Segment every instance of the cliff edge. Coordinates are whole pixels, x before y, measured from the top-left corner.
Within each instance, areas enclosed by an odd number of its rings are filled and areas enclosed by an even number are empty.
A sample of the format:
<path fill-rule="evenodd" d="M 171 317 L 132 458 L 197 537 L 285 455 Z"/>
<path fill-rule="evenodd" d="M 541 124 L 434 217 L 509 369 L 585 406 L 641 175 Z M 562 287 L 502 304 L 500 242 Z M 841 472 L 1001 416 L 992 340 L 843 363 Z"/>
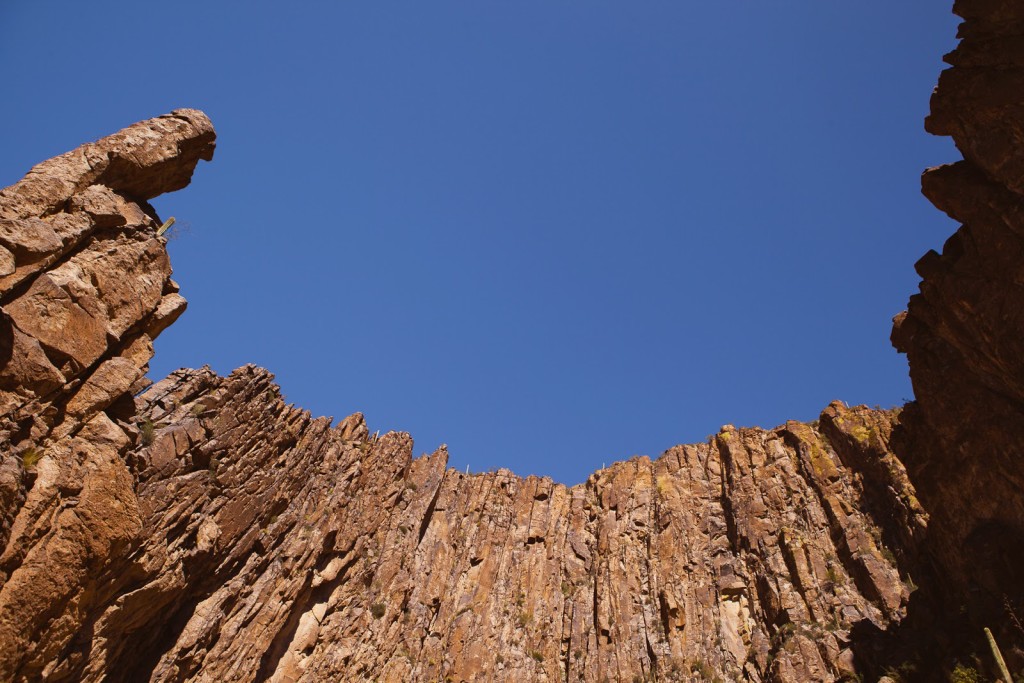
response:
<path fill-rule="evenodd" d="M 954 10 L 966 20 L 935 95 L 927 130 L 954 138 L 965 160 L 924 173 L 924 194 L 963 225 L 942 248 L 917 262 L 922 287 L 895 322 L 892 342 L 909 357 L 916 399 L 899 411 L 829 404 L 814 423 L 790 422 L 771 430 L 725 427 L 707 441 L 611 465 L 574 488 L 505 471 L 468 475 L 448 468 L 444 449 L 415 460 L 407 433 L 372 434 L 359 413 L 333 424 L 285 403 L 269 372 L 249 365 L 221 378 L 208 369 L 181 370 L 150 386 L 145 378 L 154 338 L 185 310 L 149 198 L 186 187 L 199 160 L 212 160 L 216 138 L 210 120 L 197 110 L 175 110 L 43 163 L 0 197 L 0 681 L 774 681 L 935 680 L 957 665 L 986 669 L 980 626 L 992 627 L 1014 671 L 1024 666 L 1024 468 L 1024 314 L 1019 304 L 1024 273 L 1024 8 L 1008 0 L 959 0 Z"/>

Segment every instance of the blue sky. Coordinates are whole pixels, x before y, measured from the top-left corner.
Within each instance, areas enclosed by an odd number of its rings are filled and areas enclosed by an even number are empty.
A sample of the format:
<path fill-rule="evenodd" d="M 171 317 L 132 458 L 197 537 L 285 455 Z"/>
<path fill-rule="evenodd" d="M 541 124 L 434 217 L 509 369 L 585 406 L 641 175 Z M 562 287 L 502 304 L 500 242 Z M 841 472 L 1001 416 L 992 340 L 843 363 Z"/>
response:
<path fill-rule="evenodd" d="M 372 429 L 410 431 L 419 454 L 447 442 L 453 466 L 479 471 L 502 466 L 575 484 L 604 463 L 707 438 L 724 423 L 770 427 L 789 419 L 812 420 L 830 400 L 893 406 L 912 396 L 905 360 L 889 346 L 890 321 L 918 286 L 912 265 L 928 248 L 938 248 L 955 227 L 919 195 L 921 170 L 959 158 L 950 142 L 925 135 L 921 124 L 945 54 L 955 46 L 956 19 L 943 1 L 738 3 L 567 1 L 350 2 L 230 3 L 40 2 L 6 2 L 0 10 L 0 58 L 6 67 L 0 186 L 17 181 L 33 164 L 146 118 L 186 105 L 206 110 L 220 134 L 215 162 L 201 165 L 189 189 L 154 200 L 158 212 L 187 226 L 169 250 L 190 310 L 157 341 L 152 376 L 206 363 L 222 374 L 250 361 L 274 371 L 288 400 L 323 416 L 364 412 Z"/>

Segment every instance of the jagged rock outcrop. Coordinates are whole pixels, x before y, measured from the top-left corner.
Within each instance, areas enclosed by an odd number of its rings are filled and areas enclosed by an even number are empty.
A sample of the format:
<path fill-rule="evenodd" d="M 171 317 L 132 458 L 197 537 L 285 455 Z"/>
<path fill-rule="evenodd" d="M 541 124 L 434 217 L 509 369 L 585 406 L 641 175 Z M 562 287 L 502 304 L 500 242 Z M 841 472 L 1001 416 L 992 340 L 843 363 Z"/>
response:
<path fill-rule="evenodd" d="M 178 110 L 41 164 L 0 198 L 0 681 L 448 681 L 874 681 L 910 650 L 947 649 L 917 669 L 918 680 L 936 680 L 961 644 L 955 624 L 993 626 L 1015 666 L 1022 664 L 1011 618 L 1021 601 L 1024 513 L 1022 315 L 1014 304 L 1024 278 L 1024 88 L 1024 11 L 1007 0 L 963 0 L 955 9 L 968 20 L 932 103 L 931 132 L 953 135 L 966 161 L 925 174 L 925 193 L 964 225 L 942 250 L 921 260 L 922 287 L 894 328 L 893 342 L 909 355 L 917 400 L 899 412 L 830 404 L 814 424 L 791 422 L 772 430 L 723 428 L 704 443 L 674 447 L 657 459 L 637 458 L 602 469 L 574 488 L 505 471 L 469 475 L 449 469 L 445 449 L 414 460 L 409 434 L 372 435 L 359 413 L 334 424 L 285 403 L 269 372 L 251 366 L 220 378 L 208 369 L 179 371 L 147 388 L 145 376 L 154 338 L 184 310 L 148 198 L 186 186 L 199 159 L 212 159 L 215 135 L 207 117 L 195 110 Z"/>
<path fill-rule="evenodd" d="M 144 376 L 153 353 L 152 340 L 184 310 L 162 240 L 156 237 L 157 217 L 145 200 L 186 185 L 198 160 L 212 158 L 215 134 L 207 117 L 195 110 L 183 110 L 127 128 L 122 132 L 36 166 L 22 181 L 0 192 L 0 441 L 3 445 L 0 478 L 0 674 L 5 679 L 61 678 L 61 671 L 80 665 L 68 660 L 67 648 L 89 628 L 106 601 L 116 598 L 143 528 L 135 480 L 125 461 L 137 438 L 132 393 L 146 386 Z"/>
<path fill-rule="evenodd" d="M 854 670 L 850 628 L 865 619 L 882 628 L 901 616 L 909 591 L 885 545 L 886 532 L 864 508 L 900 512 L 916 530 L 925 523 L 901 468 L 884 449 L 896 415 L 832 404 L 817 427 L 792 422 L 774 431 L 725 429 L 708 443 L 675 448 L 654 462 L 642 457 L 598 472 L 586 484 L 569 488 L 535 477 L 521 479 L 506 471 L 470 476 L 448 468 L 444 450 L 413 461 L 410 437 L 395 433 L 372 439 L 358 414 L 331 430 L 329 422 L 285 406 L 266 371 L 247 367 L 222 380 L 205 371 L 181 371 L 140 396 L 141 413 L 157 425 L 152 444 L 137 451 L 144 528 L 157 531 L 143 547 L 162 564 L 139 590 L 147 611 L 176 625 L 156 644 L 137 607 L 107 610 L 122 647 L 155 654 L 137 674 L 155 680 L 357 680 L 700 680 L 700 676 L 730 680 L 833 680 Z M 195 598 L 173 615 L 167 613 L 182 592 Z M 871 475 L 854 468 L 873 462 Z M 184 580 L 168 586 L 167 574 Z"/>
<path fill-rule="evenodd" d="M 182 680 L 499 680 L 711 680 L 833 680 L 855 669 L 849 634 L 864 619 L 882 628 L 901 616 L 909 592 L 884 538 L 909 528 L 923 531 L 924 519 L 899 465 L 885 449 L 896 415 L 830 405 L 817 427 L 792 422 L 773 431 L 724 429 L 708 443 L 674 448 L 655 462 L 643 457 L 597 472 L 586 484 L 571 488 L 507 471 L 469 476 L 448 468 L 444 450 L 414 461 L 408 434 L 372 437 L 358 414 L 336 426 L 285 404 L 267 371 L 248 366 L 223 379 L 206 370 L 182 371 L 151 387 L 139 398 L 140 446 L 127 454 L 123 475 L 132 478 L 141 522 L 102 602 L 91 610 L 87 639 L 71 639 L 62 647 L 65 664 L 47 672 L 53 679 Z M 39 670 L 53 653 L 36 650 L 29 637 L 18 671 Z M 866 509 L 886 520 L 908 520 L 887 529 Z"/>
<path fill-rule="evenodd" d="M 791 423 L 772 431 L 725 428 L 707 442 L 614 465 L 574 488 L 505 471 L 467 476 L 448 468 L 444 450 L 414 461 L 408 434 L 371 435 L 359 414 L 334 425 L 284 403 L 268 372 L 248 366 L 223 379 L 208 370 L 180 371 L 139 394 L 155 336 L 183 309 L 148 198 L 186 182 L 197 162 L 213 153 L 213 130 L 202 113 L 180 110 L 36 167 L 26 180 L 0 194 L 7 246 L 14 259 L 2 298 L 9 352 L 4 370 L 3 553 L 0 557 L 0 670 L 6 680 L 348 680 L 370 676 L 382 680 L 834 680 L 857 671 L 850 630 L 865 620 L 881 631 L 902 617 L 911 590 L 896 566 L 897 554 L 916 545 L 928 522 L 899 463 L 887 449 L 897 414 L 832 404 L 817 425 Z"/>
<path fill-rule="evenodd" d="M 990 625 L 1004 643 L 1016 643 L 1016 660 L 1024 664 L 1024 501 L 1024 231 L 1024 4 L 1011 0 L 959 0 L 954 10 L 966 20 L 959 29 L 960 45 L 945 58 L 951 66 L 940 77 L 925 127 L 934 134 L 951 136 L 965 160 L 929 170 L 923 176 L 923 193 L 940 209 L 963 224 L 938 253 L 929 251 L 915 266 L 923 279 L 906 312 L 897 317 L 892 336 L 895 347 L 908 355 L 916 399 L 904 412 L 906 442 L 898 449 L 931 519 L 928 556 L 934 568 L 936 589 L 961 624 L 970 625 L 972 638 L 980 638 L 980 626 Z"/>

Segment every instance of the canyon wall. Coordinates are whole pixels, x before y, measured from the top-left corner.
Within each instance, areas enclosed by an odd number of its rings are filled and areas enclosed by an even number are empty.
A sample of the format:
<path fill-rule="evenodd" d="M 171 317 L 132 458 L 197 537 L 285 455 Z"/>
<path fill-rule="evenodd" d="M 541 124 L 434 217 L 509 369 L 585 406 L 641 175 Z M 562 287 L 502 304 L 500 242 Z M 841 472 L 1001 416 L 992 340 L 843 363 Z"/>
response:
<path fill-rule="evenodd" d="M 997 0 L 958 1 L 962 39 L 933 99 L 928 130 L 955 138 L 965 160 L 924 174 L 925 195 L 964 225 L 944 246 L 920 260 L 921 290 L 895 322 L 892 341 L 909 356 L 916 399 L 901 410 L 880 411 L 833 402 L 813 424 L 790 422 L 771 430 L 724 427 L 707 441 L 612 465 L 574 488 L 505 471 L 468 475 L 448 468 L 444 449 L 415 460 L 409 434 L 374 435 L 358 413 L 335 424 L 285 403 L 269 372 L 249 365 L 221 378 L 208 369 L 181 370 L 150 386 L 145 376 L 154 338 L 184 310 L 149 198 L 186 187 L 199 160 L 212 160 L 215 135 L 205 114 L 180 109 L 41 164 L 0 197 L 0 680 L 18 681 L 811 681 L 876 680 L 883 673 L 929 681 L 972 655 L 981 623 L 993 627 L 1012 664 L 1020 667 L 1024 628 L 1017 632 L 1024 581 L 1024 440 L 1024 314 L 1019 302 L 1024 271 L 1024 8 Z"/>
<path fill-rule="evenodd" d="M 1013 643 L 1018 663 L 1024 643 L 1024 283 L 1024 4 L 1008 0 L 959 0 L 954 10 L 966 20 L 959 28 L 960 45 L 945 58 L 952 66 L 941 74 L 925 126 L 930 133 L 952 137 L 964 160 L 924 172 L 923 192 L 934 205 L 963 224 L 945 243 L 940 254 L 931 250 L 915 266 L 923 279 L 905 314 L 896 317 L 892 343 L 908 356 L 916 399 L 902 414 L 904 440 L 896 448 L 916 487 L 919 498 L 931 516 L 927 557 L 935 598 L 952 621 L 971 625 L 970 637 L 978 638 L 982 624 L 993 628 L 1002 642 Z"/>
<path fill-rule="evenodd" d="M 900 465 L 886 448 L 897 414 L 829 405 L 817 426 L 791 423 L 773 431 L 725 429 L 708 442 L 614 465 L 573 488 L 505 471 L 469 476 L 448 468 L 444 451 L 414 461 L 408 434 L 371 435 L 359 414 L 333 425 L 285 404 L 268 371 L 248 366 L 223 379 L 206 370 L 182 370 L 141 392 L 154 337 L 183 309 L 148 197 L 185 185 L 199 159 L 213 156 L 213 131 L 204 114 L 182 109 L 35 167 L 25 180 L 0 194 L 4 247 L 11 256 L 4 282 L 3 458 L 0 593 L 0 673 L 12 680 L 456 680 L 831 679 L 856 670 L 849 632 L 865 619 L 883 630 L 904 612 L 910 581 L 896 570 L 894 548 L 913 547 L 927 523 Z"/>

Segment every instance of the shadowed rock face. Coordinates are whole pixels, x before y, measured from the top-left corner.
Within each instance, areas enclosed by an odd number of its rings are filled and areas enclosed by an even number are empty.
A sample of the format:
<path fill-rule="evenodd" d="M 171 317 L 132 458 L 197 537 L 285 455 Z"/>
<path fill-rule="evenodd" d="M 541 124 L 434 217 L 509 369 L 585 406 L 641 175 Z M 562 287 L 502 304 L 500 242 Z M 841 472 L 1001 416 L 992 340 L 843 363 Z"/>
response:
<path fill-rule="evenodd" d="M 1005 606 L 1021 598 L 1024 352 L 1018 289 L 1024 280 L 1024 114 L 1017 74 L 1024 66 L 1024 12 L 1014 2 L 957 2 L 967 22 L 934 99 L 929 131 L 953 135 L 966 161 L 925 173 L 925 193 L 964 225 L 939 254 L 921 259 L 922 287 L 894 328 L 893 342 L 909 355 L 917 400 L 900 412 L 830 404 L 813 425 L 791 422 L 772 430 L 724 428 L 705 443 L 674 447 L 657 459 L 636 458 L 599 471 L 575 488 L 506 471 L 469 475 L 449 469 L 445 450 L 414 460 L 408 434 L 372 435 L 359 413 L 333 425 L 285 403 L 269 372 L 249 365 L 221 378 L 208 369 L 182 370 L 147 388 L 145 376 L 154 338 L 184 310 L 148 198 L 186 186 L 199 159 L 212 159 L 215 133 L 201 111 L 176 110 L 39 165 L 0 198 L 0 680 L 102 681 L 437 681 L 801 681 L 874 680 L 908 648 L 960 648 L 952 623 L 992 625 L 1015 666 L 1024 631 L 1015 636 Z M 939 655 L 919 677 L 932 681 L 951 661 Z"/>
<path fill-rule="evenodd" d="M 992 626 L 1002 642 L 1024 645 L 1024 488 L 1024 230 L 1024 4 L 1007 0 L 960 0 L 954 10 L 966 20 L 959 29 L 960 44 L 945 60 L 953 66 L 942 73 L 925 127 L 932 133 L 951 136 L 965 160 L 926 171 L 923 177 L 923 192 L 937 207 L 964 225 L 946 241 L 941 254 L 929 252 L 915 266 L 923 279 L 906 312 L 897 317 L 892 336 L 894 345 L 908 356 L 917 401 L 903 412 L 909 442 L 898 449 L 925 508 L 930 511 L 929 556 L 936 571 L 936 588 L 955 613 L 962 608 L 966 615 L 957 619 Z"/>

